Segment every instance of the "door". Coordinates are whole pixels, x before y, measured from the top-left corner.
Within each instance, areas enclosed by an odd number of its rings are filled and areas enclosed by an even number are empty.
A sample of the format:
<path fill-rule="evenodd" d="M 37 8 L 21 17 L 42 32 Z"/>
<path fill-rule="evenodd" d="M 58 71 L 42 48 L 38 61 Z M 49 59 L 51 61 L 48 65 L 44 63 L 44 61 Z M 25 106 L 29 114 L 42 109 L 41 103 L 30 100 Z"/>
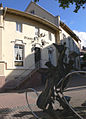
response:
<path fill-rule="evenodd" d="M 35 47 L 35 54 L 34 52 L 35 58 L 35 67 L 38 68 L 41 66 L 41 49 L 39 47 Z"/>
<path fill-rule="evenodd" d="M 49 49 L 48 47 L 48 53 L 49 61 L 52 65 L 53 63 L 53 51 L 54 51 L 52 47 L 50 47 Z"/>

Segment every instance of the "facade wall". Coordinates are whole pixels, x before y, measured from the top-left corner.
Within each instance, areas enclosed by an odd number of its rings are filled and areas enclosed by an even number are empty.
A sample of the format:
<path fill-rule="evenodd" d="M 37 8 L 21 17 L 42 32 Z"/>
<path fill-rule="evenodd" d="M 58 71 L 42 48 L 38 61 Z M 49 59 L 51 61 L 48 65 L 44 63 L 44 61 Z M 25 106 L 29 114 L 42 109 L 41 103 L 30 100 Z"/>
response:
<path fill-rule="evenodd" d="M 15 79 L 20 75 L 23 73 L 22 77 L 23 77 L 33 70 L 35 68 L 34 51 L 34 50 L 32 51 L 34 44 L 38 45 L 35 47 L 40 47 L 41 51 L 41 67 L 44 68 L 45 68 L 45 62 L 48 61 L 49 61 L 49 57 L 48 52 L 49 47 L 52 47 L 53 51 L 52 56 L 53 54 L 53 61 L 52 61 L 55 66 L 56 64 L 56 54 L 55 49 L 52 45 L 52 43 L 55 43 L 55 35 L 54 31 L 46 26 L 43 25 L 39 23 L 32 20 L 23 18 L 24 17 L 19 17 L 15 15 L 11 15 L 7 14 L 5 17 L 4 22 L 4 26 L 2 43 L 3 51 L 3 58 L 2 56 L 3 61 L 8 65 L 6 65 L 5 76 L 7 79 L 7 80 L 11 79 Z M 20 67 L 14 65 L 14 45 L 17 44 L 23 44 L 24 46 L 24 66 Z M 43 37 L 39 37 L 39 40 L 35 40 L 34 42 L 35 32 L 35 27 L 38 27 L 41 33 L 46 35 Z M 17 22 L 22 24 L 22 32 L 16 31 L 16 24 Z M 42 47 L 39 45 L 43 39 L 45 41 L 45 45 Z M 52 39 L 50 42 L 49 36 L 49 32 L 51 33 Z"/>
<path fill-rule="evenodd" d="M 61 28 L 62 32 L 60 34 L 60 38 L 61 44 L 65 44 L 66 48 L 67 47 L 66 53 L 67 59 L 67 63 L 69 59 L 68 57 L 70 53 L 75 52 L 78 54 L 80 54 L 80 47 L 79 43 L 78 43 L 66 32 Z M 76 68 L 80 69 L 80 57 L 79 56 L 75 58 L 75 65 L 74 63 L 75 67 Z"/>
<path fill-rule="evenodd" d="M 58 26 L 61 30 L 62 31 L 58 33 L 56 37 L 59 37 L 57 38 L 58 40 L 57 44 L 58 43 L 59 45 L 60 41 L 62 42 L 66 42 L 67 47 L 71 50 L 70 51 L 77 51 L 75 52 L 79 53 L 79 49 L 80 49 L 79 43 L 77 43 L 65 30 L 64 31 L 60 25 L 60 17 L 56 17 L 52 15 L 41 7 L 33 2 L 31 2 L 29 6 L 27 8 L 25 12 L 29 12 L 30 14 L 34 9 L 34 15 L 37 15 L 48 20 Z M 69 52 L 69 50 L 67 50 L 66 53 L 68 56 Z M 69 40 L 70 38 L 70 42 L 69 44 Z"/>
<path fill-rule="evenodd" d="M 55 47 L 51 44 L 54 43 L 60 43 L 57 41 L 61 41 L 61 43 L 67 42 L 66 43 L 67 47 L 70 48 L 71 51 L 74 50 L 78 52 L 79 52 L 78 48 L 78 44 L 75 40 L 70 37 L 70 35 L 61 28 L 62 32 L 60 34 L 54 30 L 43 24 L 28 18 L 28 19 L 17 15 L 7 14 L 7 12 L 3 22 L 3 16 L 0 16 L 0 76 L 1 82 L 3 82 L 5 81 L 1 79 L 5 79 L 8 80 L 17 79 L 20 75 L 22 79 L 22 77 L 24 77 L 34 69 L 35 69 L 35 57 L 34 46 L 37 47 L 39 47 L 41 52 L 41 61 L 40 59 L 41 68 L 46 68 L 45 63 L 51 59 L 53 65 L 57 66 L 57 56 Z M 27 12 L 31 12 L 34 8 L 34 14 L 35 14 L 43 18 L 44 18 L 58 26 L 57 21 L 58 21 L 57 18 L 47 12 L 34 4 L 33 4 L 25 11 Z M 14 48 L 15 44 L 22 45 L 23 45 L 24 50 L 23 55 L 24 53 L 23 60 L 23 66 L 19 67 L 20 66 L 15 66 L 15 61 L 14 63 L 15 57 L 15 50 Z M 22 24 L 22 32 L 18 31 L 17 32 L 16 25 L 17 23 Z M 37 37 L 35 34 L 36 28 L 39 28 L 39 34 Z M 76 60 L 76 64 L 78 68 L 78 63 L 79 59 L 78 57 Z M 68 58 L 69 48 L 66 52 Z M 52 55 L 49 54 L 49 51 L 52 50 Z M 49 34 L 50 32 L 51 36 L 52 39 L 49 38 Z M 71 38 L 70 41 L 70 45 L 69 43 L 69 39 L 67 38 Z M 42 45 L 42 40 L 44 43 L 44 45 Z M 42 34 L 43 36 L 43 37 L 39 35 Z M 65 35 L 63 38 L 63 34 Z M 2 13 L 2 12 L 0 13 L 1 15 Z"/>
<path fill-rule="evenodd" d="M 41 7 L 36 4 L 37 3 L 32 2 L 28 8 L 27 8 L 25 12 L 28 12 L 41 17 L 48 20 L 49 21 L 57 25 L 57 16 L 55 19 L 54 16 L 45 10 Z"/>
<path fill-rule="evenodd" d="M 3 27 L 3 13 L 1 9 L 0 12 L 0 60 L 2 60 L 2 39 Z"/>
<path fill-rule="evenodd" d="M 2 45 L 3 31 L 3 12 L 1 7 L 0 9 L 0 88 L 5 82 L 5 65 L 3 61 L 2 60 Z"/>
<path fill-rule="evenodd" d="M 5 66 L 4 62 L 0 62 L 0 76 L 4 76 Z"/>

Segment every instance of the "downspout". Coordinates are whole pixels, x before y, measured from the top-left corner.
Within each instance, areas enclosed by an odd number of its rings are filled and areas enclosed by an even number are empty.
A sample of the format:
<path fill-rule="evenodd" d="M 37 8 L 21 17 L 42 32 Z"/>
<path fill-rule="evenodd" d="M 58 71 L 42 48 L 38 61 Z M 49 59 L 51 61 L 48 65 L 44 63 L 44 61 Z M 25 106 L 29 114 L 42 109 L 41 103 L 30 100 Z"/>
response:
<path fill-rule="evenodd" d="M 57 38 L 58 36 L 57 40 L 57 44 L 60 44 L 60 35 L 61 31 L 60 30 L 57 34 Z M 57 16 L 57 24 L 58 28 L 60 28 L 60 24 L 61 20 L 60 22 L 60 16 Z"/>
<path fill-rule="evenodd" d="M 3 19 L 4 19 L 6 15 L 7 9 L 7 7 L 4 8 Z"/>

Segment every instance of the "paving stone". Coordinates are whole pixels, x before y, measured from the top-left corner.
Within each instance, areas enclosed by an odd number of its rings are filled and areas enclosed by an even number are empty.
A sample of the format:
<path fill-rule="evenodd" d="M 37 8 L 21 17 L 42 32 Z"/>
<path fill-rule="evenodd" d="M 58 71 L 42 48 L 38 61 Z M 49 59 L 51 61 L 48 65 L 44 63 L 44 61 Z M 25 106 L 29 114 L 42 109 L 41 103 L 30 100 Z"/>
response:
<path fill-rule="evenodd" d="M 25 97 L 25 93 L 4 93 L 0 94 L 0 119 L 35 119 L 28 107 L 26 101 Z M 72 87 L 71 90 L 68 91 L 64 93 L 64 94 L 72 97 L 70 103 L 78 113 L 82 116 L 83 116 L 84 119 L 86 119 L 86 106 L 82 105 L 85 102 L 86 98 L 86 87 L 85 89 L 86 82 L 83 82 L 84 85 L 82 86 L 80 85 L 79 87 L 79 82 L 81 82 L 79 78 L 78 85 L 78 87 L 79 91 L 78 89 L 77 91 L 77 87 Z M 28 99 L 30 99 L 30 104 L 34 112 L 39 116 L 41 117 L 39 118 L 50 119 L 55 119 L 51 114 L 47 113 L 45 113 L 37 107 L 35 103 L 36 103 L 36 99 L 37 97 L 32 93 L 34 92 L 29 92 L 29 95 L 28 96 L 32 97 Z M 55 116 L 56 114 L 56 119 L 75 119 L 77 119 L 72 116 L 74 115 L 69 115 L 69 117 L 67 116 L 62 115 L 61 111 L 59 114 L 56 110 L 56 112 L 52 112 Z M 55 109 L 60 106 L 59 105 L 58 103 L 54 105 L 55 107 Z M 73 82 L 75 81 L 73 78 Z M 72 89 L 76 89 L 76 90 L 72 90 Z M 84 80 L 83 80 L 81 81 L 86 81 Z"/>

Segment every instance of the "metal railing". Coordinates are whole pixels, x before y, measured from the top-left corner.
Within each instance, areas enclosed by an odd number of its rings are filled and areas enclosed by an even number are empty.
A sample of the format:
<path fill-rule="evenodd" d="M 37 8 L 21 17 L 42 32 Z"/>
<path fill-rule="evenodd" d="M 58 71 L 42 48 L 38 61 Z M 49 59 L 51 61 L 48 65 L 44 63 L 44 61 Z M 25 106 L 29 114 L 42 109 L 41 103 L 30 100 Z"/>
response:
<path fill-rule="evenodd" d="M 16 79 L 17 80 L 17 85 L 16 88 L 18 87 L 21 83 L 23 83 L 24 79 L 28 77 L 32 78 L 30 77 L 41 68 L 41 65 L 39 67 L 35 67 L 35 63 L 31 67 L 29 67 L 29 69 L 24 70 L 24 72 L 21 73 L 20 75 L 18 75 L 18 77 Z M 40 62 L 44 63 L 44 62 L 47 62 L 48 60 L 40 60 Z M 27 73 L 27 75 L 24 74 Z M 31 68 L 34 67 L 34 68 Z M 24 75 L 25 75 L 25 78 Z M 43 62 L 42 61 L 43 61 Z"/>
<path fill-rule="evenodd" d="M 61 88 L 60 88 L 62 96 L 65 102 L 71 110 L 79 119 L 83 119 L 83 117 L 78 114 L 73 108 L 67 101 L 64 95 L 65 89 L 63 89 L 63 85 L 65 81 L 65 79 L 66 81 L 68 77 L 74 74 L 80 73 L 81 74 L 86 74 L 86 71 L 73 71 L 75 72 L 71 72 L 67 74 L 61 82 L 63 82 L 61 84 Z"/>

